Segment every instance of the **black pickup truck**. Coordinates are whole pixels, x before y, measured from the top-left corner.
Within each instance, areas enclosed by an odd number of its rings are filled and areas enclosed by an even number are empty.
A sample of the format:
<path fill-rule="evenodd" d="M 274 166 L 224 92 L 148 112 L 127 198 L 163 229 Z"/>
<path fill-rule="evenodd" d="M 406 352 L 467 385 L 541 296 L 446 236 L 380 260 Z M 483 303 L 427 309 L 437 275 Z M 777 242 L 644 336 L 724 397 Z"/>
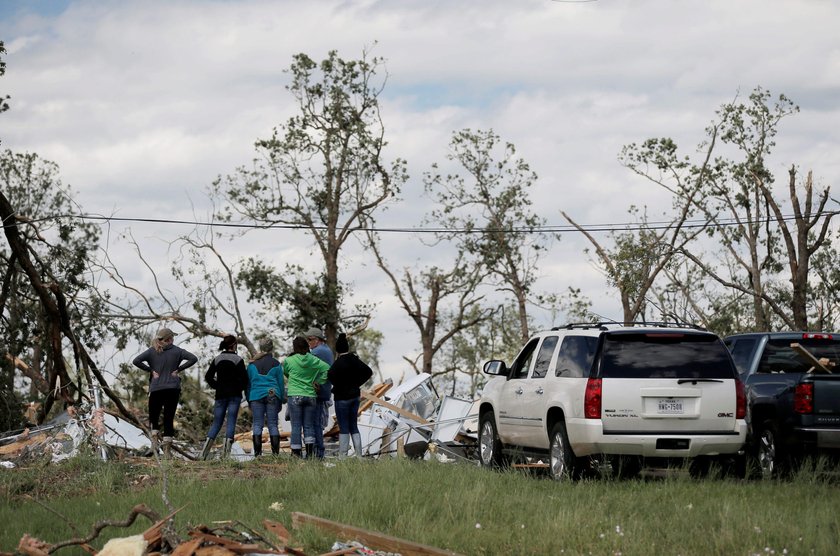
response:
<path fill-rule="evenodd" d="M 833 457 L 840 455 L 840 366 L 836 366 L 840 361 L 840 333 L 790 332 L 765 332 L 731 335 L 724 340 L 731 353 L 746 391 L 748 429 L 746 451 L 759 475 L 766 478 L 784 476 L 806 457 L 823 455 Z"/>

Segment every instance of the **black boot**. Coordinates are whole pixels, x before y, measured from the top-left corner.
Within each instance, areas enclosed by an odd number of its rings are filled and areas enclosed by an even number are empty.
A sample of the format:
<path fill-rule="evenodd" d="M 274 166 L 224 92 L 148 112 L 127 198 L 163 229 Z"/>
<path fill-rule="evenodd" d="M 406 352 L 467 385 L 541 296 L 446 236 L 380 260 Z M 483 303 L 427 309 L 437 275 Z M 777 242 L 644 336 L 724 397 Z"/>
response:
<path fill-rule="evenodd" d="M 254 457 L 259 457 L 262 453 L 262 438 L 261 434 L 259 435 L 252 435 L 253 447 L 253 453 Z"/>
<path fill-rule="evenodd" d="M 291 451 L 293 456 L 298 458 L 302 458 L 303 457 L 301 448 L 292 448 Z"/>
<path fill-rule="evenodd" d="M 279 455 L 280 441 L 280 435 L 271 435 L 270 438 L 271 450 L 273 455 Z"/>
<path fill-rule="evenodd" d="M 311 459 L 316 457 L 316 453 L 315 444 L 313 443 L 307 443 L 306 445 L 305 443 L 306 453 L 306 457 L 307 459 Z"/>

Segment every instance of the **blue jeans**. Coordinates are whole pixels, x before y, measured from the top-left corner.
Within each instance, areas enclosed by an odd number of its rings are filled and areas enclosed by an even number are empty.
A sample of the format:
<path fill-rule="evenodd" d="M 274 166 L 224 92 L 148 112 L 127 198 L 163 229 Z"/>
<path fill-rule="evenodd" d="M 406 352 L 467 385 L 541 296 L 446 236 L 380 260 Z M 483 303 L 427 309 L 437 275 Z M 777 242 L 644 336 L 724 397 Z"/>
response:
<path fill-rule="evenodd" d="M 214 407 L 214 419 L 211 428 L 207 435 L 208 438 L 215 439 L 221 429 L 222 424 L 227 414 L 226 427 L 226 434 L 225 438 L 233 438 L 235 433 L 235 427 L 242 396 L 236 396 L 234 397 L 224 398 L 215 400 Z"/>
<path fill-rule="evenodd" d="M 252 435 L 262 435 L 263 425 L 267 421 L 270 436 L 277 436 L 280 434 L 278 426 L 278 415 L 281 408 L 280 398 L 275 395 L 271 395 L 250 402 L 253 420 Z"/>
<path fill-rule="evenodd" d="M 290 445 L 292 449 L 299 449 L 303 447 L 300 442 L 301 434 L 301 428 L 303 428 L 304 444 L 315 444 L 316 411 L 319 409 L 315 397 L 303 396 L 289 396 L 289 405 L 291 425 L 291 438 Z"/>
<path fill-rule="evenodd" d="M 335 400 L 335 412 L 339 427 L 340 434 L 349 434 L 360 433 L 357 425 L 358 417 L 358 411 L 360 404 L 360 398 L 345 400 Z"/>

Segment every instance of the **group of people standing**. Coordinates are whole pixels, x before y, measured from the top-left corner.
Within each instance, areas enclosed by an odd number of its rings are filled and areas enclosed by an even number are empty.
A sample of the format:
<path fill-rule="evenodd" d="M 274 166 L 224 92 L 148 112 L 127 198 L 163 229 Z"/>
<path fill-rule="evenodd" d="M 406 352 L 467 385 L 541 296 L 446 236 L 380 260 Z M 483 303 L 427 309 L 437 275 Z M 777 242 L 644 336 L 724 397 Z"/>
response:
<path fill-rule="evenodd" d="M 247 364 L 237 352 L 238 342 L 234 335 L 225 336 L 218 346 L 221 352 L 211 362 L 205 375 L 206 383 L 215 390 L 213 422 L 202 447 L 200 458 L 207 459 L 211 448 L 224 423 L 226 427 L 223 448 L 224 456 L 230 452 L 243 392 L 252 412 L 253 424 L 252 431 L 255 457 L 262 454 L 262 429 L 268 427 L 272 454 L 279 454 L 280 440 L 279 417 L 283 404 L 287 402 L 287 414 L 291 424 L 290 446 L 293 455 L 311 457 L 323 458 L 325 454 L 323 434 L 331 401 L 335 399 L 335 412 L 339 427 L 339 458 L 347 457 L 351 440 L 356 455 L 361 457 L 362 449 L 357 420 L 362 385 L 373 375 L 370 367 L 350 351 L 348 339 L 344 333 L 337 335 L 335 357 L 319 328 L 311 328 L 302 336 L 295 337 L 292 343 L 292 352 L 281 361 L 274 356 L 272 339 L 264 338 L 259 343 L 259 351 Z M 197 362 L 196 356 L 173 344 L 174 333 L 167 327 L 158 331 L 150 347 L 134 359 L 134 365 L 150 373 L 149 417 L 153 446 L 159 440 L 160 415 L 163 411 L 163 437 L 161 443 L 164 453 L 168 453 L 174 433 L 174 417 L 180 395 L 181 381 L 179 373 Z"/>

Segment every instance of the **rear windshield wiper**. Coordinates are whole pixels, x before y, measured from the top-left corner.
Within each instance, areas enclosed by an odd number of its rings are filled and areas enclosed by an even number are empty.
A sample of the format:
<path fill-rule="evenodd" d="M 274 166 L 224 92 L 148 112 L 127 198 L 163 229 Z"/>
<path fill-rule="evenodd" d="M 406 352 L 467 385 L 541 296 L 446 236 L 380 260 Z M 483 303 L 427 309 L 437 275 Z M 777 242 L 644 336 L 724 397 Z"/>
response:
<path fill-rule="evenodd" d="M 725 382 L 720 379 L 704 378 L 683 378 L 678 380 L 678 384 L 690 383 L 695 384 L 699 382 L 707 382 L 720 383 Z"/>

